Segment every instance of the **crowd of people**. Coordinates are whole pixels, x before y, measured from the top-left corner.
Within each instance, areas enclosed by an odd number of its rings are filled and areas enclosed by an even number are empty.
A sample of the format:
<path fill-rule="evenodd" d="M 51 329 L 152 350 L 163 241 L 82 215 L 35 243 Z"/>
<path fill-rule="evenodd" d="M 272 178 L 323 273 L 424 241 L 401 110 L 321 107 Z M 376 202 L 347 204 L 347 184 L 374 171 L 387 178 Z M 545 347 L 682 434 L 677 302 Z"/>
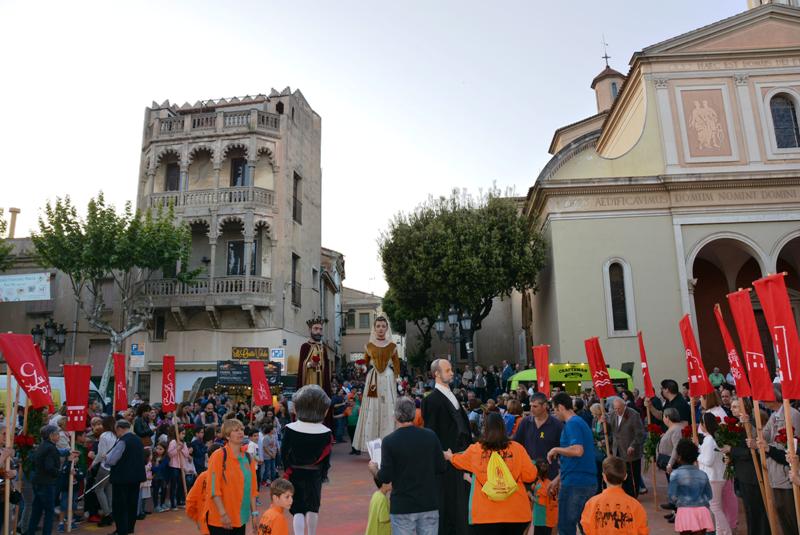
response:
<path fill-rule="evenodd" d="M 453 370 L 448 361 L 434 361 L 428 379 L 419 374 L 410 389 L 404 380 L 398 380 L 399 398 L 395 407 L 396 430 L 384 439 L 380 465 L 369 464 L 378 489 L 371 502 L 368 533 L 410 534 L 489 533 L 574 534 L 579 525 L 584 533 L 648 533 L 648 516 L 637 498 L 649 492 L 643 478 L 643 461 L 654 462 L 669 485 L 661 507 L 669 511 L 665 516 L 678 533 L 736 533 L 740 506 L 744 509 L 746 534 L 771 533 L 771 527 L 756 475 L 759 468 L 751 451 L 765 452 L 768 482 L 774 496 L 775 519 L 783 533 L 798 533 L 791 483 L 800 483 L 786 450 L 785 421 L 779 383 L 775 385 L 776 402 L 760 404 L 764 440 L 756 440 L 751 399 L 736 396 L 735 382 L 715 368 L 710 378 L 715 390 L 696 401 L 697 440 L 692 437 L 692 417 L 687 385 L 671 379 L 662 380 L 659 396 L 646 400 L 638 391 L 617 387 L 617 396 L 599 400 L 591 388 L 575 393 L 555 392 L 551 398 L 524 384 L 510 391 L 507 377 L 493 368 Z M 490 465 L 495 451 L 503 461 L 516 490 L 498 502 L 485 489 L 498 465 Z M 650 435 L 656 437 L 650 457 L 645 459 L 645 443 Z M 451 403 L 444 413 L 438 411 L 437 395 Z M 727 443 L 717 442 L 721 428 L 731 429 Z M 800 414 L 793 406 L 791 417 L 797 430 Z"/>

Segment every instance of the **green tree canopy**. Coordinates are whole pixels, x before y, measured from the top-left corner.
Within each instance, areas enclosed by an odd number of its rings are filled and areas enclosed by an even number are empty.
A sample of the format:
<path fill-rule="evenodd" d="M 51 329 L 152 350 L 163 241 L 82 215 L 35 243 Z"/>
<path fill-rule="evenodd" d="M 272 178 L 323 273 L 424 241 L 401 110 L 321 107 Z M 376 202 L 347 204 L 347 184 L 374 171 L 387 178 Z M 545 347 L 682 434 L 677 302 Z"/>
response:
<path fill-rule="evenodd" d="M 80 309 L 92 327 L 109 336 L 110 351 L 100 387 L 101 392 L 105 392 L 111 368 L 111 354 L 119 350 L 126 338 L 145 329 L 152 313 L 152 301 L 143 293 L 144 282 L 161 270 L 172 271 L 179 262 L 186 267 L 191 245 L 191 238 L 188 226 L 176 223 L 172 210 L 145 213 L 133 212 L 130 203 L 126 203 L 123 213 L 118 214 L 114 206 L 107 205 L 101 192 L 97 197 L 89 201 L 85 219 L 79 216 L 69 197 L 58 198 L 53 205 L 48 202 L 39 221 L 39 232 L 31 236 L 41 265 L 58 269 L 68 276 Z M 104 291 L 110 284 L 120 300 L 122 313 L 115 323 L 110 315 L 105 314 Z M 183 271 L 178 276 L 187 280 L 196 274 Z"/>
<path fill-rule="evenodd" d="M 520 213 L 517 199 L 500 196 L 496 189 L 477 199 L 454 191 L 450 197 L 431 198 L 411 213 L 400 213 L 392 221 L 380 240 L 380 253 L 385 277 L 389 286 L 390 306 L 400 311 L 399 316 L 415 323 L 423 338 L 426 351 L 430 344 L 430 332 L 437 315 L 454 305 L 460 313 L 469 312 L 474 330 L 480 330 L 483 319 L 490 313 L 494 297 L 510 296 L 512 291 L 536 290 L 536 278 L 544 263 L 544 240 Z"/>

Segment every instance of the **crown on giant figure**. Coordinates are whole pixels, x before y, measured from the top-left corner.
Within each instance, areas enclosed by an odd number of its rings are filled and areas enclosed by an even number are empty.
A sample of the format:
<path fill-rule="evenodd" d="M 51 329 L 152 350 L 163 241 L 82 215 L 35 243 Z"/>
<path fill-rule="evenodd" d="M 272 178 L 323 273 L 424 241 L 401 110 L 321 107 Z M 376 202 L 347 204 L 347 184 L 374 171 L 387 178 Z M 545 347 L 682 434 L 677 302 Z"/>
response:
<path fill-rule="evenodd" d="M 323 325 L 329 321 L 325 318 L 320 317 L 322 316 L 316 316 L 306 322 L 308 327 L 310 328 L 315 325 Z"/>

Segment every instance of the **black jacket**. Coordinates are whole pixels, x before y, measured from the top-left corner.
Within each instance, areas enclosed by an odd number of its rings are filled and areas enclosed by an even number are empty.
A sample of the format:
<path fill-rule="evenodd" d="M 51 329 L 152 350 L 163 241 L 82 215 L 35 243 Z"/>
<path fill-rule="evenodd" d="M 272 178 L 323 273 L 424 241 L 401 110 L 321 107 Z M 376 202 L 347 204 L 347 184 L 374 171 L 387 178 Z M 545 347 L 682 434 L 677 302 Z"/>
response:
<path fill-rule="evenodd" d="M 423 399 L 421 410 L 426 429 L 432 429 L 439 439 L 444 450 L 450 449 L 455 453 L 464 451 L 472 442 L 468 417 L 462 406 L 455 410 L 449 399 L 436 388 L 432 393 Z"/>
<path fill-rule="evenodd" d="M 34 485 L 55 485 L 58 480 L 60 465 L 60 454 L 55 444 L 49 440 L 43 440 L 31 455 L 32 465 L 34 473 L 33 478 Z"/>

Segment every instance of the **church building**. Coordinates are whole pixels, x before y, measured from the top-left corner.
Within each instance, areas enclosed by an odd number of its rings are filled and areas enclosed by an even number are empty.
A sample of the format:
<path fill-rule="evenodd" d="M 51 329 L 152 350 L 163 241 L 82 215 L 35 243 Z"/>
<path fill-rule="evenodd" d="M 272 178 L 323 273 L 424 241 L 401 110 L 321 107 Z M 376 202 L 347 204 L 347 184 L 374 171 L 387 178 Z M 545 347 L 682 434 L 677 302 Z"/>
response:
<path fill-rule="evenodd" d="M 550 344 L 553 362 L 585 362 L 584 339 L 598 335 L 609 366 L 636 361 L 634 377 L 641 387 L 637 333 L 642 330 L 654 381 L 670 378 L 687 380 L 678 322 L 685 313 L 691 314 L 706 367 L 728 370 L 726 354 L 712 308 L 719 302 L 730 330 L 736 333 L 725 295 L 769 273 L 786 272 L 793 307 L 800 307 L 800 22 L 800 0 L 766 1 L 751 0 L 745 12 L 634 52 L 626 75 L 607 67 L 591 83 L 597 98 L 597 114 L 555 130 L 549 150 L 552 157 L 528 192 L 523 213 L 547 237 L 547 266 L 540 276 L 538 294 L 523 296 L 523 313 L 530 314 L 527 344 Z M 772 346 L 757 297 L 752 296 L 766 351 L 772 354 Z"/>

